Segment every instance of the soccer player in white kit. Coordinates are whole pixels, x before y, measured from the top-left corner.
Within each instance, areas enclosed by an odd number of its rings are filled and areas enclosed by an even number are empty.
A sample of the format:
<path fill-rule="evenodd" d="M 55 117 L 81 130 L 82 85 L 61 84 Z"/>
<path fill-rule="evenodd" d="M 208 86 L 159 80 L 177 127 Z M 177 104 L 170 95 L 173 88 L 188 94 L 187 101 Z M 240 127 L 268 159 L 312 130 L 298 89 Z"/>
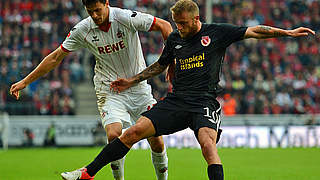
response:
<path fill-rule="evenodd" d="M 43 59 L 41 63 L 27 77 L 11 86 L 10 92 L 18 99 L 19 97 L 19 91 L 35 80 L 47 73 L 54 68 L 59 65 L 63 58 L 70 52 L 75 51 L 81 48 L 87 48 L 93 53 L 96 59 L 94 82 L 97 99 L 97 103 L 103 125 L 106 131 L 109 142 L 118 137 L 122 134 L 122 130 L 129 127 L 134 124 L 141 114 L 151 108 L 156 101 L 152 96 L 150 86 L 145 81 L 120 94 L 110 91 L 110 83 L 119 78 L 128 78 L 142 71 L 146 67 L 138 34 L 138 31 L 160 31 L 165 40 L 172 31 L 170 23 L 166 21 L 148 14 L 112 7 L 109 6 L 108 0 L 81 0 L 90 16 L 80 22 L 74 26 L 60 47 Z M 158 180 L 167 180 L 167 175 L 168 160 L 162 137 L 150 137 L 148 141 L 151 147 L 152 160 Z M 110 163 L 115 180 L 124 180 L 124 158 Z"/>

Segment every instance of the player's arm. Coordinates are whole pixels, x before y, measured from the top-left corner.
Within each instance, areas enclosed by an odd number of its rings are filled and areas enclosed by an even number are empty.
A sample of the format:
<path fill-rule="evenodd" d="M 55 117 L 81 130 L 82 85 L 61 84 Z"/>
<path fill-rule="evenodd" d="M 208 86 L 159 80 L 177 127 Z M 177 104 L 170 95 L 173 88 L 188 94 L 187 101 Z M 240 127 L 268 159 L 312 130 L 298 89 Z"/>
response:
<path fill-rule="evenodd" d="M 166 40 L 170 33 L 173 31 L 172 28 L 171 24 L 167 21 L 160 18 L 155 18 L 155 21 L 153 25 L 152 26 L 149 31 L 160 31 L 164 40 Z"/>
<path fill-rule="evenodd" d="M 112 82 L 109 88 L 119 93 L 141 82 L 145 80 L 155 76 L 159 74 L 164 71 L 167 67 L 167 65 L 162 65 L 157 61 L 138 74 L 130 78 L 126 79 L 124 79 L 122 78 Z"/>
<path fill-rule="evenodd" d="M 59 48 L 58 48 L 43 59 L 41 63 L 29 74 L 23 79 L 16 83 L 11 86 L 10 90 L 10 94 L 12 94 L 17 100 L 19 97 L 19 91 L 23 89 L 31 83 L 44 75 L 53 69 L 60 64 L 63 59 L 63 58 L 69 53 L 62 50 L 60 46 Z"/>
<path fill-rule="evenodd" d="M 151 27 L 150 31 L 160 31 L 164 40 L 166 40 L 171 32 L 173 31 L 171 24 L 168 21 L 158 18 L 155 19 L 155 24 Z M 169 66 L 169 67 L 166 74 L 166 79 L 167 81 L 172 83 L 173 77 L 174 79 L 174 74 L 175 64 L 173 61 Z"/>
<path fill-rule="evenodd" d="M 288 36 L 295 37 L 308 36 L 308 34 L 311 34 L 315 35 L 315 32 L 310 29 L 305 27 L 301 27 L 291 30 L 286 30 L 278 28 L 267 26 L 261 25 L 257 25 L 259 26 L 249 27 L 248 27 L 245 33 L 244 37 L 245 39 L 250 38 L 262 39 L 278 37 L 284 37 Z"/>
<path fill-rule="evenodd" d="M 166 65 L 159 65 L 161 64 L 157 61 L 138 74 L 129 79 L 128 80 L 133 83 L 133 85 L 137 84 L 145 80 L 155 76 L 163 72 L 167 67 Z"/>

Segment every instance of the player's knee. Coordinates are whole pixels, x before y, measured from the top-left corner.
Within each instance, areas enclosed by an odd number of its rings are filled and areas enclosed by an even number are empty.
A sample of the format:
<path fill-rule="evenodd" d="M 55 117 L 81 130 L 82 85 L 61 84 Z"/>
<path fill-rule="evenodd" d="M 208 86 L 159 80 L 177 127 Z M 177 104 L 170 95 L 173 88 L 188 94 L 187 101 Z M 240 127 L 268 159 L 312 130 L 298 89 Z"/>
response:
<path fill-rule="evenodd" d="M 209 141 L 205 141 L 201 143 L 200 144 L 201 148 L 203 152 L 217 152 L 217 149 L 215 143 L 211 142 L 213 141 L 207 140 Z"/>
<path fill-rule="evenodd" d="M 164 148 L 164 143 L 159 141 L 156 143 L 155 143 L 154 147 L 151 149 L 155 152 L 156 152 L 160 153 L 163 152 Z"/>
<path fill-rule="evenodd" d="M 216 142 L 216 136 L 214 132 L 213 131 L 215 130 L 208 128 L 202 128 L 200 130 L 199 129 L 198 138 L 200 145 L 202 149 L 205 148 L 205 149 L 210 148 L 216 148 L 216 145 L 215 140 Z"/>
<path fill-rule="evenodd" d="M 140 128 L 136 126 L 133 126 L 131 127 L 127 130 L 125 132 L 123 137 L 129 144 L 133 144 L 137 142 L 142 138 L 140 137 L 143 132 L 143 129 Z"/>
<path fill-rule="evenodd" d="M 121 132 L 113 131 L 107 133 L 108 141 L 109 142 L 113 141 L 115 139 L 121 135 Z"/>
<path fill-rule="evenodd" d="M 163 152 L 164 148 L 164 143 L 162 139 L 158 138 L 156 139 L 155 139 L 151 141 L 149 141 L 152 151 L 159 153 Z"/>

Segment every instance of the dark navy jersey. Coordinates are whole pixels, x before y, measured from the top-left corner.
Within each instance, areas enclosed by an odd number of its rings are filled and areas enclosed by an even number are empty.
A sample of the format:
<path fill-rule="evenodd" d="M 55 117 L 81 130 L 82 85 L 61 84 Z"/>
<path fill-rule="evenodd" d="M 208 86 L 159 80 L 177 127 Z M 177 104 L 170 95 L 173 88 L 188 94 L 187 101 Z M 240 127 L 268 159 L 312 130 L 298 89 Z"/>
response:
<path fill-rule="evenodd" d="M 247 27 L 240 27 L 229 24 L 205 24 L 203 23 L 199 32 L 189 39 L 185 39 L 181 38 L 177 30 L 171 33 L 167 40 L 165 47 L 159 60 L 157 61 L 162 65 L 168 65 L 175 60 L 176 62 L 175 77 L 173 81 L 173 93 L 194 96 L 208 94 L 215 95 L 221 88 L 218 86 L 220 74 L 226 49 L 232 43 L 243 39 L 246 31 Z"/>

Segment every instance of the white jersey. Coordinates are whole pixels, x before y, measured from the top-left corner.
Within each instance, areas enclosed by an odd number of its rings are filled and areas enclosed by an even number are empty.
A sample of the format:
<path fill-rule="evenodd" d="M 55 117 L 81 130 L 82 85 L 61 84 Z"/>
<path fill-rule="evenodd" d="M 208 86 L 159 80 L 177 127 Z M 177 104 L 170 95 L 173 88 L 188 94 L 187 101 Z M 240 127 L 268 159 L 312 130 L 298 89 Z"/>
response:
<path fill-rule="evenodd" d="M 109 88 L 109 83 L 119 78 L 128 78 L 137 74 L 146 68 L 146 66 L 138 34 L 138 31 L 149 31 L 157 18 L 151 15 L 139 12 L 112 7 L 109 7 L 109 22 L 106 31 L 101 30 L 94 22 L 90 16 L 76 24 L 60 47 L 65 51 L 74 51 L 83 48 L 89 49 L 94 55 L 96 59 L 95 74 L 95 79 L 94 77 L 95 84 L 99 81 L 106 85 L 105 88 Z M 146 80 L 135 87 L 131 88 L 131 90 L 141 87 L 147 86 Z"/>

